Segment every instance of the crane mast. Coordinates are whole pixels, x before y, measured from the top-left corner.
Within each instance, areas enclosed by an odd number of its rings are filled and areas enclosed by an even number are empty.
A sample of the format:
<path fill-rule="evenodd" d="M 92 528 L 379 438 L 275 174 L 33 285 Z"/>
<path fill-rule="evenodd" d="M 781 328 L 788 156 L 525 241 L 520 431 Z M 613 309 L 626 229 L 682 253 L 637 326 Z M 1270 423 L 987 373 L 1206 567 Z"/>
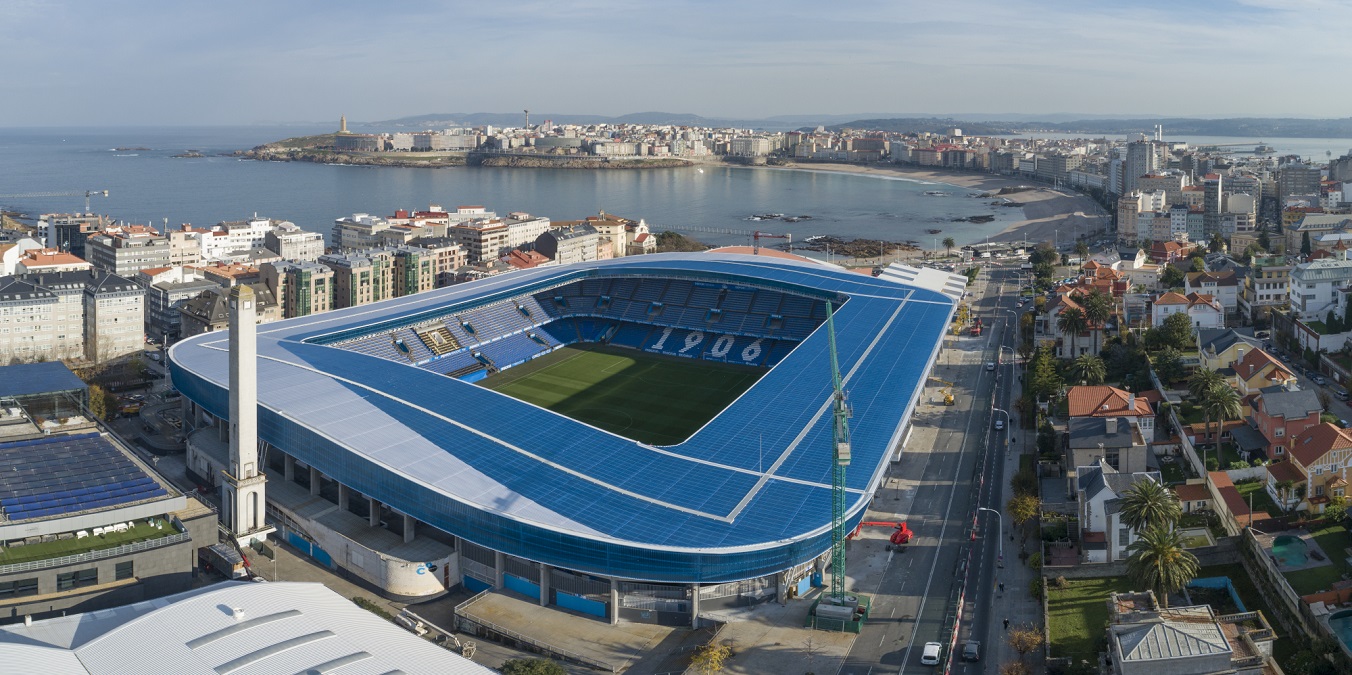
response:
<path fill-rule="evenodd" d="M 826 300 L 826 317 L 833 385 L 833 453 L 832 476 L 832 570 L 830 594 L 833 598 L 843 599 L 845 595 L 845 543 L 847 536 L 845 524 L 846 489 L 846 468 L 851 460 L 849 421 L 851 415 L 839 368 L 833 321 L 832 302 Z"/>

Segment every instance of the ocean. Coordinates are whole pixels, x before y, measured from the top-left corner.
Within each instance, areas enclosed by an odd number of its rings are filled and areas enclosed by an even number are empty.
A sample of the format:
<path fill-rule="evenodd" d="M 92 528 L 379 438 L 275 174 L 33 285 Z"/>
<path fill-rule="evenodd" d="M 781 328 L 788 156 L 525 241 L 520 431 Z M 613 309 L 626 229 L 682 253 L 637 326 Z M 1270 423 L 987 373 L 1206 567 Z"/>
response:
<path fill-rule="evenodd" d="M 455 167 L 442 169 L 345 166 L 295 162 L 258 162 L 217 155 L 289 137 L 332 131 L 325 128 L 290 127 L 0 129 L 0 207 L 29 214 L 82 211 L 85 197 L 7 197 L 42 192 L 110 190 L 110 197 L 94 196 L 91 209 L 130 222 L 175 226 L 183 222 L 203 226 L 255 215 L 293 221 L 305 229 L 328 234 L 334 219 L 355 213 L 390 215 L 397 209 L 423 209 L 430 205 L 482 205 L 500 214 L 522 211 L 556 220 L 574 220 L 603 211 L 646 221 L 658 231 L 686 226 L 747 232 L 754 230 L 793 234 L 795 242 L 816 235 L 920 242 L 928 247 L 947 236 L 962 244 L 985 239 L 1024 217 L 1021 209 L 992 206 L 989 199 L 966 198 L 976 192 L 964 188 L 884 177 L 825 172 L 715 166 L 611 171 Z M 694 231 L 689 235 L 711 244 L 746 244 L 747 235 Z M 747 219 L 767 212 L 812 218 L 797 223 Z M 979 215 L 994 216 L 994 222 L 979 224 L 952 220 Z M 205 158 L 173 158 L 186 150 L 200 151 Z"/>

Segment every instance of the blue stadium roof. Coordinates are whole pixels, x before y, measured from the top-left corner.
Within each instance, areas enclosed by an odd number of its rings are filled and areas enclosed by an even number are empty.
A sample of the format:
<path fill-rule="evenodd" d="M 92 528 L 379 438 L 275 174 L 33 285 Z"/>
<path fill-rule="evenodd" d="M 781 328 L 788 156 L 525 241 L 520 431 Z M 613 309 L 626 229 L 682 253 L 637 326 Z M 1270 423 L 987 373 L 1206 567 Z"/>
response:
<path fill-rule="evenodd" d="M 20 397 L 86 389 L 87 385 L 81 380 L 62 363 L 58 361 L 25 364 L 18 364 L 0 367 L 0 398 L 11 397 Z"/>
<path fill-rule="evenodd" d="M 268 442 L 347 485 L 434 526 L 484 546 L 548 564 L 610 576 L 653 581 L 710 582 L 762 576 L 810 560 L 830 546 L 831 386 L 826 332 L 819 328 L 732 404 L 683 443 L 662 448 L 641 444 L 481 387 L 403 363 L 328 346 L 337 341 L 412 324 L 457 305 L 469 306 L 538 291 L 581 279 L 632 276 L 694 279 L 768 288 L 842 302 L 834 316 L 841 367 L 853 408 L 849 511 L 859 518 L 914 407 L 956 301 L 936 292 L 818 264 L 740 255 L 666 254 L 520 272 L 379 303 L 265 325 L 259 329 L 260 435 Z M 179 342 L 170 350 L 174 382 L 184 394 L 218 416 L 227 415 L 228 345 L 225 334 L 210 333 Z"/>

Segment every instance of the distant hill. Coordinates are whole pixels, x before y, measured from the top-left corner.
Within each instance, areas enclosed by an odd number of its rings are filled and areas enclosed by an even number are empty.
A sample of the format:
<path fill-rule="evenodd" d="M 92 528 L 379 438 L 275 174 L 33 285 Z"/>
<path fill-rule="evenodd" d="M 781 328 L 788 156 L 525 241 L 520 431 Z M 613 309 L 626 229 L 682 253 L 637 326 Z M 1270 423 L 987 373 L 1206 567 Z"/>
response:
<path fill-rule="evenodd" d="M 1258 138 L 1271 137 L 1328 138 L 1352 138 L 1352 119 L 1256 118 L 1199 119 L 1189 118 L 1085 119 L 1059 122 L 1030 120 L 1024 121 L 973 121 L 950 118 L 918 117 L 883 119 L 860 119 L 830 126 L 833 131 L 846 128 L 871 129 L 901 133 L 940 133 L 951 127 L 961 128 L 965 134 L 976 135 L 1011 134 L 1035 132 L 1080 133 L 1088 135 L 1118 135 L 1138 133 L 1151 134 L 1155 125 L 1163 124 L 1167 138 L 1184 135 Z"/>

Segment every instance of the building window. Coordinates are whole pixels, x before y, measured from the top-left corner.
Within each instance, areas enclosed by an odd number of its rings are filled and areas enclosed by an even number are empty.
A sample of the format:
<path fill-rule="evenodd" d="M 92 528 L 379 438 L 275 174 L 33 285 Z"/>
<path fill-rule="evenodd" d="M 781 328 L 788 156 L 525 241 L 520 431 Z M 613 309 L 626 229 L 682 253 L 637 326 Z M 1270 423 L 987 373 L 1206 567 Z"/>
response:
<path fill-rule="evenodd" d="M 1320 485 L 1315 487 L 1315 496 L 1320 497 L 1324 496 L 1324 486 Z"/>
<path fill-rule="evenodd" d="M 1283 427 L 1279 427 L 1275 429 L 1274 433 L 1276 437 L 1283 437 L 1285 431 Z"/>
<path fill-rule="evenodd" d="M 1119 529 L 1119 547 L 1125 547 L 1130 545 L 1130 537 L 1131 537 L 1129 528 L 1124 527 Z"/>
<path fill-rule="evenodd" d="M 28 596 L 37 594 L 38 590 L 38 580 L 35 578 L 4 582 L 0 582 L 0 602 L 11 598 Z"/>
<path fill-rule="evenodd" d="M 82 587 L 94 585 L 98 583 L 98 573 L 96 568 L 93 568 L 69 573 L 58 574 L 57 581 L 57 591 L 64 591 Z"/>
<path fill-rule="evenodd" d="M 115 580 L 123 580 L 132 578 L 134 575 L 134 565 L 132 561 L 118 562 L 115 567 Z"/>

